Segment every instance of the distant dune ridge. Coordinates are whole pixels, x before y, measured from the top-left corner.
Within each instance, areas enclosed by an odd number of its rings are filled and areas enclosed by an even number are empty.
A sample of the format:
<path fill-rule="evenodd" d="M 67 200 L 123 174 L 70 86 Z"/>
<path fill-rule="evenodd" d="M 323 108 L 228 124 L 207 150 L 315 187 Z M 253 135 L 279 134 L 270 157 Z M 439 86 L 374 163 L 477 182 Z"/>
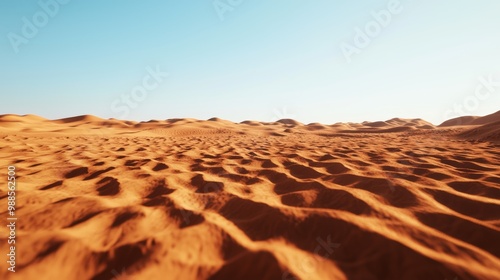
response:
<path fill-rule="evenodd" d="M 466 116 L 454 118 L 446 121 L 442 123 L 439 127 L 455 126 L 459 126 L 464 125 L 464 126 L 471 125 L 483 125 L 495 122 L 500 121 L 500 111 L 496 112 L 486 116 L 481 117 L 475 116 Z"/>
<path fill-rule="evenodd" d="M 475 140 L 480 140 L 497 142 L 500 141 L 500 111 L 483 117 L 469 116 L 456 118 L 444 122 L 438 127 L 443 127 L 464 126 L 473 127 L 466 130 L 458 134 L 468 139 Z"/>
<path fill-rule="evenodd" d="M 386 121 L 382 121 L 357 123 L 338 123 L 331 125 L 316 123 L 312 123 L 305 125 L 293 119 L 282 119 L 275 122 L 261 122 L 248 120 L 240 123 L 241 125 L 260 126 L 284 125 L 289 128 L 294 127 L 301 131 L 316 131 L 320 130 L 324 131 L 340 132 L 366 133 L 375 132 L 397 132 L 408 131 L 418 129 L 432 129 L 456 127 L 469 127 L 483 125 L 488 125 L 500 121 L 500 111 L 483 117 L 471 116 L 458 117 L 448 120 L 437 126 L 434 125 L 421 119 L 410 119 L 394 118 Z M 72 124 L 73 129 L 79 125 L 94 125 L 97 130 L 102 126 L 116 128 L 130 129 L 143 128 L 156 128 L 161 129 L 166 127 L 175 129 L 174 125 L 179 126 L 188 124 L 194 127 L 198 125 L 201 129 L 214 124 L 202 124 L 208 122 L 213 123 L 222 124 L 227 128 L 231 126 L 237 126 L 238 124 L 229 121 L 214 117 L 206 121 L 186 118 L 182 119 L 152 120 L 143 122 L 139 122 L 111 119 L 104 119 L 91 115 L 84 115 L 54 120 L 50 120 L 34 115 L 21 115 L 8 114 L 6 115 L 0 115 L 0 127 L 6 128 L 11 127 L 15 130 L 19 130 L 24 124 L 28 125 L 44 124 L 37 127 L 30 128 L 42 132 L 64 132 L 64 127 L 59 124 Z M 331 130 L 337 128 L 339 130 Z"/>
<path fill-rule="evenodd" d="M 0 279 L 279 279 L 500 279 L 500 111 L 484 117 L 465 117 L 449 120 L 438 126 L 420 119 L 394 119 L 373 122 L 325 124 L 315 123 L 304 124 L 292 119 L 269 122 L 247 121 L 235 123 L 217 118 L 199 120 L 186 118 L 140 122 L 101 118 L 89 115 L 52 120 L 32 115 L 0 115 L 0 158 L 2 166 L 15 165 L 17 172 L 17 214 L 19 218 L 16 273 L 7 272 L 5 261 L 0 262 Z M 0 253 L 8 252 L 7 227 L 0 227 Z M 0 188 L 0 205 L 7 205 L 6 188 Z M 3 209 L 0 219 L 6 221 L 7 213 Z"/>

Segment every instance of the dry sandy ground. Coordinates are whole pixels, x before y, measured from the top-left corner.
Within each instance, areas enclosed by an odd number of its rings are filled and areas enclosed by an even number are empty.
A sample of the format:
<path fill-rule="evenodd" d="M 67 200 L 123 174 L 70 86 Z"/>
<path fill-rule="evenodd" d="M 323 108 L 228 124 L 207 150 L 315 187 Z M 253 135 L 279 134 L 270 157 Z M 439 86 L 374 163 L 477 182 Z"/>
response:
<path fill-rule="evenodd" d="M 483 118 L 453 120 L 438 128 L 422 120 L 393 119 L 385 122 L 328 125 L 314 124 L 304 125 L 292 120 L 271 123 L 247 122 L 236 124 L 218 119 L 203 121 L 183 119 L 137 123 L 83 116 L 52 121 L 32 116 L 0 115 L 0 165 L 6 177 L 8 164 L 17 167 L 17 256 L 16 273 L 7 272 L 8 233 L 5 225 L 0 228 L 0 279 L 324 279 L 500 279 L 500 112 Z M 7 195 L 6 187 L 0 189 L 0 220 L 6 222 Z"/>

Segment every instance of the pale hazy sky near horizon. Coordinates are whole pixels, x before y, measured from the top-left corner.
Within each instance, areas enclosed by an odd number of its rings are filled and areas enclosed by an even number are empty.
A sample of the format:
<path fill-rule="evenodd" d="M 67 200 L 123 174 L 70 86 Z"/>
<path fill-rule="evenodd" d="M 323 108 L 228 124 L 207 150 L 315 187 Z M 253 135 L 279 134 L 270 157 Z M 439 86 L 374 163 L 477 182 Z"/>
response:
<path fill-rule="evenodd" d="M 314 122 L 329 123 L 385 120 L 393 117 L 422 118 L 437 124 L 448 118 L 464 115 L 485 115 L 500 110 L 500 0 L 471 1 L 424 1 L 402 0 L 381 1 L 365 0 L 356 1 L 240 0 L 169 1 L 95 0 L 60 0 L 63 4 L 50 0 L 5 0 L 0 2 L 0 91 L 2 95 L 0 114 L 35 114 L 51 119 L 85 114 L 135 120 L 163 119 L 184 117 L 207 119 L 214 116 L 238 122 L 248 119 L 266 121 L 290 117 L 305 123 Z M 355 43 L 358 29 L 371 32 L 368 44 Z M 342 48 L 347 45 L 358 48 L 347 60 Z M 151 71 L 169 72 L 168 78 L 161 74 L 151 77 Z M 375 22 L 378 13 L 380 23 Z"/>

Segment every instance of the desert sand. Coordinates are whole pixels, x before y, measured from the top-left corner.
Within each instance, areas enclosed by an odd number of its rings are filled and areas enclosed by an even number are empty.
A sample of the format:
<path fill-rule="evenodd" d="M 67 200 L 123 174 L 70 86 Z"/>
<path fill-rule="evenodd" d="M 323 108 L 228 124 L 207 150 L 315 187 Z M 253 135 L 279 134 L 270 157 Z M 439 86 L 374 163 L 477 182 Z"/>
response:
<path fill-rule="evenodd" d="M 0 279 L 287 279 L 449 279 L 500 279 L 500 112 L 488 116 L 453 119 L 438 126 L 419 119 L 394 119 L 378 122 L 323 124 L 303 124 L 293 120 L 283 120 L 273 123 L 250 121 L 235 123 L 215 118 L 209 120 L 177 119 L 136 122 L 111 119 L 107 120 L 87 115 L 58 120 L 49 120 L 33 115 L 0 115 L 0 165 L 6 177 L 8 164 L 17 168 L 17 260 L 15 273 L 7 271 L 8 234 L 6 226 L 0 227 Z M 7 191 L 4 186 L 0 190 L 0 220 L 7 223 Z"/>

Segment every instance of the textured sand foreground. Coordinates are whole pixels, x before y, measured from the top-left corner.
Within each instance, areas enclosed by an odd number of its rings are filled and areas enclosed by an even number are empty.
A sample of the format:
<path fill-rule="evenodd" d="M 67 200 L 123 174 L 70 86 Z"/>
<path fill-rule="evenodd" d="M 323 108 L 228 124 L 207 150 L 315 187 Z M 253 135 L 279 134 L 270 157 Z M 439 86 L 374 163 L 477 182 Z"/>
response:
<path fill-rule="evenodd" d="M 203 121 L 184 119 L 138 123 L 84 116 L 52 121 L 32 116 L 0 115 L 0 164 L 5 173 L 9 164 L 17 167 L 17 273 L 9 273 L 6 268 L 7 230 L 3 225 L 0 230 L 0 279 L 336 279 L 500 279 L 500 112 L 486 117 L 455 119 L 438 128 L 422 120 L 393 119 L 388 121 L 358 124 L 301 124 L 290 119 L 274 123 L 245 122 L 237 124 L 218 119 Z M 7 195 L 3 186 L 0 191 L 0 221 L 6 221 Z"/>

